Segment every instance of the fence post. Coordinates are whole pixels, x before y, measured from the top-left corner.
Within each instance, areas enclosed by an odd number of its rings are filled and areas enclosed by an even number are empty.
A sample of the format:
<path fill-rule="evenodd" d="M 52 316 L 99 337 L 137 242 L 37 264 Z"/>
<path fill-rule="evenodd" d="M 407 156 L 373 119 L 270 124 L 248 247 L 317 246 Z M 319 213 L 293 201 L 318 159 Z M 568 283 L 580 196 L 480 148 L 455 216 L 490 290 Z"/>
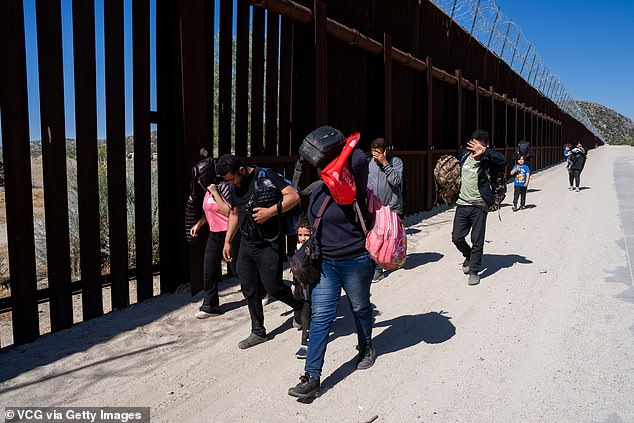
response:
<path fill-rule="evenodd" d="M 495 95 L 494 88 L 493 86 L 489 86 L 489 90 L 491 98 L 491 146 L 495 148 L 496 130 L 495 107 Z"/>
<path fill-rule="evenodd" d="M 458 117 L 457 121 L 458 125 L 457 138 L 457 146 L 458 152 L 463 141 L 464 122 L 463 121 L 463 98 L 462 73 L 460 69 L 456 69 L 455 73 L 457 80 L 457 87 L 458 105 L 457 109 Z"/>
<path fill-rule="evenodd" d="M 392 52 L 391 35 L 384 33 L 384 65 L 385 69 L 384 76 L 385 100 L 385 115 L 384 119 L 385 123 L 384 138 L 385 136 L 386 145 L 391 146 L 393 145 L 392 134 Z"/>
<path fill-rule="evenodd" d="M 14 344 L 22 344 L 33 341 L 39 334 L 35 256 L 32 196 L 23 193 L 31 193 L 30 139 L 29 132 L 24 22 L 23 5 L 22 0 L 6 0 L 0 2 L 0 55 L 6 63 L 0 67 L 0 103 L 3 109 L 0 116 L 2 125 L 6 206 L 7 235 L 8 241 L 13 330 Z"/>
<path fill-rule="evenodd" d="M 428 94 L 427 102 L 428 108 L 428 129 L 427 134 L 428 138 L 427 149 L 427 188 L 426 209 L 431 209 L 433 205 L 433 186 L 432 182 L 433 176 L 433 162 L 432 151 L 434 147 L 433 142 L 433 75 L 432 71 L 433 67 L 431 57 L 427 56 L 426 59 L 426 70 Z"/>
<path fill-rule="evenodd" d="M 328 123 L 328 91 L 327 56 L 327 6 L 319 0 L 315 0 L 314 5 L 315 29 L 315 72 L 316 116 L 316 126 L 318 127 Z"/>
<path fill-rule="evenodd" d="M 68 205 L 64 102 L 62 51 L 61 7 L 59 1 L 36 2 L 38 46 L 38 58 L 40 101 L 40 113 L 42 148 L 44 196 L 45 205 L 46 243 L 47 251 L 55 251 L 55 254 L 47 254 L 48 280 L 50 291 L 50 312 L 51 330 L 55 331 L 70 327 L 73 323 L 73 315 L 71 285 L 69 223 Z"/>

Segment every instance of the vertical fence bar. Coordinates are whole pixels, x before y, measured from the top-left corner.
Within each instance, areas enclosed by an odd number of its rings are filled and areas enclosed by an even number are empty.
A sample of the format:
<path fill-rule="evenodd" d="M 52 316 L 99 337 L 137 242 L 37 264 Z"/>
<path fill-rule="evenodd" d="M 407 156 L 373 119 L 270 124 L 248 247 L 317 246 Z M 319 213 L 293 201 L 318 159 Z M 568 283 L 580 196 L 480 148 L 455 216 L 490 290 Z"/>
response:
<path fill-rule="evenodd" d="M 183 128 L 187 165 L 192 166 L 199 158 L 198 151 L 208 131 L 207 126 L 206 114 L 200 113 L 207 101 L 205 91 L 200 88 L 207 86 L 205 62 L 207 58 L 204 48 L 205 27 L 204 14 L 204 0 L 188 0 L 181 3 L 181 32 L 183 49 L 181 49 L 183 69 Z M 202 273 L 202 260 L 203 248 L 194 245 L 190 250 L 191 293 L 194 294 L 203 288 Z M 221 137 L 226 128 L 218 130 Z M 220 98 L 227 93 L 222 91 Z M 221 73 L 223 65 L 221 61 Z"/>
<path fill-rule="evenodd" d="M 30 140 L 29 133 L 24 21 L 23 4 L 21 0 L 0 0 L 0 55 L 6 62 L 0 69 L 0 97 L 3 143 L 6 212 L 12 310 L 13 344 L 22 344 L 33 341 L 39 334 L 38 311 L 36 292 L 37 288 L 35 265 L 35 256 L 33 216 L 33 208 L 31 192 Z"/>
<path fill-rule="evenodd" d="M 315 65 L 316 121 L 317 127 L 328 123 L 328 102 L 327 91 L 328 87 L 327 62 L 327 6 L 321 1 L 315 0 L 314 4 L 315 36 Z"/>
<path fill-rule="evenodd" d="M 264 40 L 265 12 L 263 8 L 255 7 L 252 10 L 252 40 L 251 91 L 251 156 L 258 156 L 263 155 L 264 151 L 263 139 L 264 137 L 264 122 L 263 118 L 264 106 L 263 100 L 264 90 Z"/>
<path fill-rule="evenodd" d="M 79 210 L 80 258 L 82 288 L 82 305 L 84 321 L 103 314 L 103 306 L 101 280 L 99 198 L 97 147 L 96 85 L 94 0 L 73 0 L 73 33 L 76 133 L 78 206 Z"/>
<path fill-rule="evenodd" d="M 151 200 L 150 135 L 149 108 L 150 89 L 149 80 L 149 0 L 136 0 L 132 3 L 133 43 L 133 69 L 134 153 L 134 180 L 135 214 L 136 256 L 137 299 L 138 303 L 153 296 L 152 265 L 152 231 Z"/>
<path fill-rule="evenodd" d="M 476 127 L 479 128 L 481 127 L 480 118 L 480 95 L 479 80 L 476 79 L 474 84 L 475 86 L 476 109 Z"/>
<path fill-rule="evenodd" d="M 50 292 L 50 310 L 51 330 L 56 331 L 70 327 L 73 323 L 73 316 L 71 286 L 69 226 L 66 156 L 66 132 L 65 128 L 62 47 L 61 8 L 59 0 L 45 1 L 36 1 L 38 48 L 38 60 L 40 99 L 40 115 L 45 214 L 47 255 L 48 281 Z"/>
<path fill-rule="evenodd" d="M 267 24 L 266 55 L 266 72 L 265 93 L 266 97 L 265 120 L 265 154 L 271 156 L 277 156 L 278 130 L 278 81 L 279 77 L 278 72 L 278 62 L 279 58 L 278 54 L 279 42 L 279 15 L 267 10 Z"/>
<path fill-rule="evenodd" d="M 384 135 L 387 146 L 393 146 L 392 133 L 392 57 L 392 40 L 391 35 L 384 33 L 384 77 L 385 99 L 385 113 L 384 122 L 385 126 Z"/>
<path fill-rule="evenodd" d="M 219 125 L 218 144 L 219 154 L 231 153 L 232 138 L 231 118 L 232 110 L 232 86 L 233 70 L 232 59 L 233 37 L 232 29 L 233 11 L 233 0 L 220 0 L 219 45 L 219 110 Z"/>
<path fill-rule="evenodd" d="M 495 94 L 494 87 L 490 85 L 489 90 L 491 98 L 491 146 L 495 147 L 496 135 L 496 130 L 495 109 L 495 99 L 494 92 Z"/>
<path fill-rule="evenodd" d="M 282 156 L 296 153 L 291 150 L 291 133 L 292 111 L 292 97 L 293 57 L 293 47 L 294 25 L 293 21 L 282 16 L 281 20 L 280 53 L 280 67 L 279 122 L 279 155 Z"/>
<path fill-rule="evenodd" d="M 427 181 L 427 193 L 425 207 L 428 210 L 432 208 L 433 204 L 433 161 L 432 152 L 434 147 L 433 144 L 433 83 L 434 81 L 432 69 L 433 69 L 431 57 L 427 56 L 426 59 L 427 95 L 427 108 L 428 106 L 427 115 L 428 124 L 427 137 L 427 155 L 426 159 L 427 165 L 426 177 Z"/>
<path fill-rule="evenodd" d="M 107 165 L 108 173 L 108 203 L 109 225 L 110 259 L 111 300 L 113 309 L 129 306 L 129 285 L 127 273 L 128 267 L 128 254 L 126 190 L 121 189 L 126 183 L 125 144 L 125 103 L 124 80 L 124 32 L 123 21 L 124 17 L 122 0 L 104 0 L 105 66 L 106 104 Z"/>
<path fill-rule="evenodd" d="M 463 88 L 462 71 L 458 68 L 455 73 L 457 80 L 457 97 L 458 95 L 457 110 L 458 117 L 457 122 L 458 126 L 457 135 L 457 149 L 459 150 L 462 144 L 463 140 L 464 127 L 463 104 L 464 99 L 463 96 Z"/>
<path fill-rule="evenodd" d="M 215 22 L 216 4 L 216 0 L 208 0 L 204 2 L 204 45 L 206 73 L 206 96 L 207 106 L 206 110 L 207 122 L 207 148 L 210 153 L 214 151 L 214 139 L 215 133 L 214 122 L 216 117 L 215 112 L 216 81 L 215 80 L 215 37 L 216 33 L 214 28 Z M 180 33 L 181 28 L 179 26 L 173 29 L 178 31 L 174 36 L 181 40 Z M 173 9 L 178 19 L 180 16 L 177 6 Z M 178 54 L 182 54 L 183 46 L 179 43 Z M 179 73 L 179 81 L 182 81 L 182 72 Z"/>
<path fill-rule="evenodd" d="M 237 156 L 244 157 L 248 155 L 248 100 L 249 96 L 248 89 L 249 65 L 249 43 L 250 5 L 244 0 L 237 0 L 236 46 L 236 59 L 235 82 L 236 86 L 235 127 L 235 153 Z"/>
<path fill-rule="evenodd" d="M 184 206 L 188 192 L 187 185 L 190 167 L 185 165 L 185 141 L 183 137 L 183 118 L 184 104 L 182 94 L 183 81 L 181 77 L 180 24 L 179 4 L 170 0 L 156 0 L 156 11 L 157 113 L 158 119 L 157 130 L 158 178 L 159 230 L 160 278 L 160 293 L 173 292 L 178 286 L 188 280 L 187 249 L 184 236 Z M 206 31 L 204 43 L 207 54 L 211 57 L 213 50 L 206 50 L 213 33 Z M 207 125 L 207 146 L 211 144 L 213 131 L 208 129 L 214 125 Z M 207 80 L 206 98 L 209 102 L 210 91 L 209 87 L 213 82 L 213 78 Z M 205 24 L 209 23 L 208 16 L 210 11 L 205 9 Z M 205 60 L 207 73 L 210 69 L 209 64 L 212 60 Z M 197 112 L 209 117 L 209 110 Z M 213 1 L 204 3 L 213 9 Z M 213 11 L 211 21 L 213 26 Z"/>
<path fill-rule="evenodd" d="M 506 92 L 504 95 L 503 93 L 504 102 L 503 100 L 504 108 L 504 143 L 505 153 L 506 155 L 506 151 L 509 147 L 508 138 L 508 102 L 509 102 Z"/>

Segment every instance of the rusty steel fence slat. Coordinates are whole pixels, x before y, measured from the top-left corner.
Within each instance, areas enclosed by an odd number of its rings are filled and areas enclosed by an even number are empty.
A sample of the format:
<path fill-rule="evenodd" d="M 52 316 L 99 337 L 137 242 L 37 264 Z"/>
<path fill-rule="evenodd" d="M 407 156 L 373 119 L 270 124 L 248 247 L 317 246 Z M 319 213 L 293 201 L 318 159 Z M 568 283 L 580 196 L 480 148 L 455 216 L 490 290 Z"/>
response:
<path fill-rule="evenodd" d="M 69 228 L 66 147 L 66 130 L 65 126 L 62 48 L 62 23 L 60 1 L 36 1 L 36 13 L 38 41 L 38 58 L 40 101 L 40 117 L 42 148 L 42 166 L 45 210 L 46 246 L 47 251 L 55 251 L 55 254 L 47 254 L 48 284 L 50 291 L 50 312 L 51 330 L 56 331 L 70 327 L 73 323 Z"/>
<path fill-rule="evenodd" d="M 83 283 L 82 300 L 83 319 L 86 320 L 103 315 L 103 299 L 100 281 L 101 271 L 99 201 L 97 146 L 96 76 L 95 33 L 94 0 L 74 0 L 72 4 L 75 96 L 76 147 L 77 153 L 77 178 L 81 279 Z"/>
<path fill-rule="evenodd" d="M 260 8 L 252 8 L 252 63 L 251 86 L 251 145 L 250 156 L 262 156 L 264 151 L 264 127 L 263 123 L 264 103 L 264 50 L 265 10 Z"/>
<path fill-rule="evenodd" d="M 293 66 L 293 36 L 294 22 L 288 18 L 282 17 L 280 31 L 280 70 L 279 93 L 279 136 L 278 155 L 283 156 L 291 154 L 291 146 L 292 130 L 291 126 L 292 120 Z M 235 155 L 239 155 L 237 151 Z"/>
<path fill-rule="evenodd" d="M 267 19 L 266 30 L 267 34 L 266 41 L 266 56 L 265 67 L 266 71 L 265 90 L 266 105 L 265 110 L 265 155 L 273 156 L 277 155 L 278 135 L 278 84 L 279 76 L 278 72 L 279 50 L 279 22 L 280 18 L 278 14 L 269 12 L 267 14 Z"/>
<path fill-rule="evenodd" d="M 33 207 L 31 195 L 31 175 L 27 85 L 23 4 L 22 0 L 9 0 L 0 2 L 0 56 L 6 60 L 5 65 L 0 66 L 0 105 L 2 124 L 4 167 L 6 212 L 11 298 L 12 302 L 12 326 L 14 343 L 18 344 L 33 341 L 39 334 L 38 311 L 36 294 L 37 286 L 35 267 L 35 251 L 33 217 Z"/>
<path fill-rule="evenodd" d="M 151 196 L 151 172 L 150 161 L 151 157 L 150 140 L 150 81 L 149 0 L 135 0 L 132 4 L 132 16 L 133 30 L 132 34 L 133 52 L 133 88 L 134 174 L 135 232 L 135 252 L 137 275 L 137 302 L 153 297 L 152 252 L 152 219 Z"/>
<path fill-rule="evenodd" d="M 157 151 L 158 157 L 171 159 L 157 161 L 158 179 L 159 235 L 160 287 L 161 293 L 174 292 L 178 286 L 189 281 L 187 247 L 184 235 L 184 207 L 189 191 L 187 177 L 191 168 L 187 163 L 185 148 L 186 142 L 183 133 L 184 105 L 182 92 L 184 85 L 182 74 L 181 39 L 181 19 L 178 3 L 171 0 L 157 0 L 156 7 L 157 117 Z M 214 1 L 204 1 L 204 40 L 200 42 L 203 46 L 204 51 L 208 51 L 209 45 L 213 45 L 212 34 Z M 206 93 L 200 101 L 208 107 L 213 104 L 213 79 L 213 60 L 211 65 L 203 58 L 204 63 L 202 73 L 207 78 L 201 82 L 207 88 Z M 213 135 L 213 125 L 207 125 L 199 130 L 208 135 L 206 140 L 191 139 L 191 144 L 206 145 L 209 149 Z M 205 112 L 199 111 L 199 116 L 204 116 L 208 122 L 213 122 L 213 107 Z"/>
<path fill-rule="evenodd" d="M 125 93 L 124 70 L 124 24 L 123 0 L 104 0 L 104 27 L 106 106 L 107 170 L 109 239 L 110 246 L 109 257 L 111 292 L 111 304 L 114 309 L 126 307 L 130 304 L 129 282 L 127 277 L 128 265 L 128 240 L 126 192 L 120 188 L 126 186 L 125 139 Z"/>
<path fill-rule="evenodd" d="M 249 96 L 248 92 L 249 62 L 249 39 L 250 5 L 243 0 L 238 0 L 237 7 L 236 46 L 236 59 L 235 82 L 236 87 L 235 114 L 235 154 L 239 156 L 246 156 L 248 152 L 248 129 L 249 107 L 248 100 Z"/>

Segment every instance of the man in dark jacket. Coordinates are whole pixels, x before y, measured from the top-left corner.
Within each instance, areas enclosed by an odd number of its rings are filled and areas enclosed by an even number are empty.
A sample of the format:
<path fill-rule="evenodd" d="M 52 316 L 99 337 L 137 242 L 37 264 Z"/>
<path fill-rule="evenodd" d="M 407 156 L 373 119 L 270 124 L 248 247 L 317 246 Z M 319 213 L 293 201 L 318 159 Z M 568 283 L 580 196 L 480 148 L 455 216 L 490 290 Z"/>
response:
<path fill-rule="evenodd" d="M 486 131 L 477 129 L 472 135 L 471 139 L 467 144 L 467 151 L 462 154 L 460 161 L 462 165 L 461 174 L 461 186 L 454 218 L 452 236 L 452 241 L 465 258 L 462 268 L 464 273 L 469 275 L 468 285 L 476 285 L 481 281 L 478 273 L 481 269 L 486 223 L 488 208 L 495 203 L 495 194 L 488 174 L 496 174 L 504 170 L 507 161 L 504 155 L 495 151 L 488 147 L 489 135 Z M 470 230 L 472 246 L 464 241 Z"/>

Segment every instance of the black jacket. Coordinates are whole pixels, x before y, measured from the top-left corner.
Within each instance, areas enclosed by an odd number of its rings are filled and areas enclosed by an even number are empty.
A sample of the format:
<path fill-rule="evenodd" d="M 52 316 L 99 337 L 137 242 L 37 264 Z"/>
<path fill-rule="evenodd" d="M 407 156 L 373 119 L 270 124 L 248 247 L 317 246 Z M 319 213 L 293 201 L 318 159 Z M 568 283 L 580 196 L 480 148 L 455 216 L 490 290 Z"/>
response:
<path fill-rule="evenodd" d="M 581 171 L 584 168 L 586 160 L 586 151 L 582 148 L 576 147 L 572 149 L 570 157 L 571 165 L 570 170 L 577 170 Z"/>
<path fill-rule="evenodd" d="M 480 194 L 489 207 L 495 204 L 495 194 L 491 182 L 490 175 L 495 175 L 500 172 L 504 172 L 507 161 L 506 157 L 502 154 L 488 147 L 479 158 L 480 163 L 478 169 L 478 186 Z M 470 151 L 464 151 L 460 157 L 460 163 L 463 164 L 470 153 Z"/>

